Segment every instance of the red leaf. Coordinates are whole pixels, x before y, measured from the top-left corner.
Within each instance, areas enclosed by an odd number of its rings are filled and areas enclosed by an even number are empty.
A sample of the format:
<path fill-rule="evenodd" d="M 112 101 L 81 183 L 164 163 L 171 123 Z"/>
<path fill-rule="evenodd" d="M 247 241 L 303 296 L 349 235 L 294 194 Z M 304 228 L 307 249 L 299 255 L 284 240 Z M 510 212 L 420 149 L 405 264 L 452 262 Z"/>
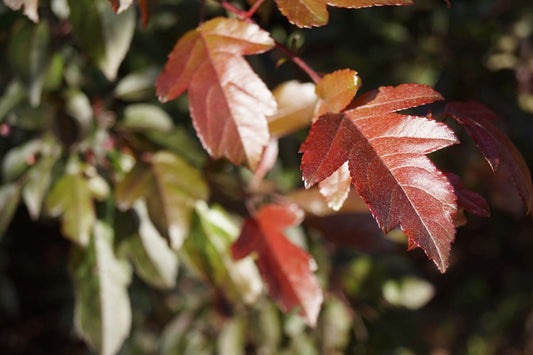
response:
<path fill-rule="evenodd" d="M 500 169 L 507 170 L 516 189 L 528 214 L 533 212 L 533 187 L 531 181 L 531 175 L 526 162 L 518 150 L 505 134 L 490 121 L 496 120 L 496 115 L 486 107 L 478 102 L 451 102 L 447 104 L 444 113 L 456 119 L 465 129 L 468 135 L 472 138 L 487 161 L 495 173 Z"/>
<path fill-rule="evenodd" d="M 116 13 L 120 13 L 125 10 L 130 6 L 133 1 L 134 0 L 109 0 L 113 9 Z"/>
<path fill-rule="evenodd" d="M 349 106 L 350 110 L 340 113 L 323 115 L 313 125 L 307 139 L 302 145 L 300 151 L 303 155 L 301 167 L 306 188 L 323 180 L 348 160 L 351 178 L 354 186 L 370 208 L 380 227 L 387 232 L 399 225 L 412 243 L 420 246 L 443 273 L 448 266 L 450 245 L 453 240 L 455 231 L 452 216 L 456 209 L 455 196 L 448 180 L 424 155 L 458 142 L 453 132 L 444 124 L 422 117 L 403 115 L 392 112 L 440 100 L 441 96 L 430 87 L 414 84 L 405 84 L 397 87 L 383 87 L 376 91 L 364 95 Z"/>
<path fill-rule="evenodd" d="M 301 211 L 293 205 L 278 205 L 270 204 L 260 209 L 254 217 L 246 220 L 240 235 L 232 247 L 232 252 L 234 259 L 240 259 L 253 252 L 258 253 L 256 262 L 272 298 L 279 302 L 284 311 L 289 311 L 296 307 L 300 308 L 299 314 L 303 316 L 310 326 L 315 326 L 323 297 L 322 292 L 317 280 L 312 272 L 315 266 L 314 261 L 309 254 L 290 242 L 283 234 L 283 230 L 290 226 L 300 223 L 302 216 Z"/>
<path fill-rule="evenodd" d="M 140 11 L 143 28 L 146 28 L 147 25 L 149 20 L 155 9 L 157 2 L 157 0 L 138 0 L 138 4 Z"/>
<path fill-rule="evenodd" d="M 467 189 L 462 183 L 460 179 L 456 174 L 449 172 L 445 172 L 445 174 L 454 188 L 457 199 L 457 203 L 458 207 L 467 211 L 473 214 L 483 217 L 490 217 L 490 211 L 489 206 L 487 202 L 482 196 L 475 192 Z"/>
<path fill-rule="evenodd" d="M 412 5 L 414 0 L 276 0 L 279 9 L 288 19 L 292 23 L 300 27 L 322 26 L 327 24 L 329 16 L 327 9 L 327 5 L 346 8 L 362 8 L 375 6 L 392 5 Z"/>
<path fill-rule="evenodd" d="M 268 33 L 260 29 L 257 25 L 233 19 L 217 18 L 205 23 L 200 27 L 187 33 L 180 39 L 171 53 L 164 69 L 157 80 L 157 93 L 161 102 L 174 99 L 189 89 L 189 106 L 194 126 L 205 149 L 216 159 L 224 156 L 237 165 L 246 161 L 251 169 L 255 169 L 261 157 L 263 149 L 269 142 L 269 135 L 266 115 L 274 114 L 276 107 L 276 102 L 268 88 L 253 71 L 242 55 L 261 53 L 270 49 L 274 44 Z"/>

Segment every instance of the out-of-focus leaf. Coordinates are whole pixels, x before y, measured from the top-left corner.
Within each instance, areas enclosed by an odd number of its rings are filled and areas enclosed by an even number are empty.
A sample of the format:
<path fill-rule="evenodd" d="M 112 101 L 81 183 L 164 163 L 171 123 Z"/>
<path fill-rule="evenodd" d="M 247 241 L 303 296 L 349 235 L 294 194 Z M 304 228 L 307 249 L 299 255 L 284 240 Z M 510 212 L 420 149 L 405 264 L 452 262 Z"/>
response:
<path fill-rule="evenodd" d="M 4 3 L 10 8 L 14 10 L 20 10 L 23 5 L 24 7 L 23 13 L 31 20 L 36 23 L 39 22 L 39 18 L 38 9 L 39 0 L 4 0 Z"/>
<path fill-rule="evenodd" d="M 122 125 L 132 130 L 145 131 L 150 130 L 154 130 L 168 132 L 173 128 L 173 123 L 171 117 L 162 109 L 158 106 L 149 104 L 133 104 L 126 107 L 124 111 L 124 120 L 122 121 Z"/>
<path fill-rule="evenodd" d="M 96 220 L 92 196 L 88 181 L 80 172 L 76 173 L 67 173 L 57 181 L 48 195 L 45 202 L 46 212 L 53 216 L 57 216 L 62 215 L 61 220 L 61 227 L 63 235 L 71 239 L 75 242 L 84 247 L 88 246 L 91 230 Z"/>
<path fill-rule="evenodd" d="M 163 148 L 174 151 L 188 160 L 198 166 L 202 166 L 207 158 L 205 151 L 203 151 L 197 140 L 193 140 L 190 133 L 181 126 L 175 126 L 170 132 L 154 131 L 145 131 L 144 134 L 150 140 Z"/>
<path fill-rule="evenodd" d="M 51 36 L 49 27 L 47 23 L 43 21 L 36 26 L 32 26 L 25 24 L 12 34 L 9 45 L 9 61 L 15 72 L 27 88 L 28 96 L 31 105 L 35 107 L 40 104 L 41 94 L 46 73 L 50 62 L 49 45 Z"/>
<path fill-rule="evenodd" d="M 178 260 L 176 255 L 170 248 L 167 242 L 159 233 L 149 218 L 145 203 L 141 198 L 135 202 L 133 207 L 139 219 L 138 232 L 125 242 L 127 253 L 132 259 L 135 269 L 141 278 L 146 282 L 156 287 L 163 288 L 171 288 L 175 286 L 178 269 Z"/>
<path fill-rule="evenodd" d="M 527 164 L 521 154 L 508 137 L 497 127 L 491 121 L 496 120 L 496 115 L 489 109 L 480 103 L 471 101 L 472 102 L 451 102 L 447 104 L 444 113 L 451 116 L 459 122 L 465 129 L 468 134 L 474 141 L 485 158 L 495 173 L 500 169 L 504 170 L 508 173 L 515 188 L 521 199 L 527 214 L 533 215 L 533 187 L 531 179 L 531 174 Z"/>
<path fill-rule="evenodd" d="M 433 285 L 426 281 L 418 278 L 410 277 L 406 277 L 399 280 L 388 280 L 383 285 L 383 295 L 386 301 L 397 306 L 402 306 L 412 310 L 420 309 L 432 299 L 435 293 Z"/>
<path fill-rule="evenodd" d="M 19 202 L 20 198 L 20 186 L 15 183 L 11 183 L 0 186 L 0 238 L 3 236 L 13 217 Z"/>
<path fill-rule="evenodd" d="M 65 99 L 66 103 L 65 108 L 66 112 L 76 120 L 80 129 L 80 136 L 84 137 L 90 132 L 92 119 L 93 119 L 93 110 L 89 98 L 82 92 L 76 89 L 70 89 L 65 94 Z"/>
<path fill-rule="evenodd" d="M 158 98 L 163 102 L 174 99 L 188 89 L 189 107 L 196 131 L 204 147 L 213 158 L 225 157 L 237 165 L 246 162 L 251 169 L 255 170 L 264 148 L 270 141 L 266 116 L 275 113 L 276 103 L 270 91 L 244 59 L 242 55 L 248 55 L 262 53 L 271 49 L 274 43 L 268 32 L 264 31 L 255 24 L 228 18 L 214 18 L 182 36 L 171 53 L 163 71 L 156 81 Z"/>
<path fill-rule="evenodd" d="M 126 260 L 119 259 L 115 256 L 113 248 L 113 229 L 102 222 L 97 222 L 94 226 L 94 231 L 87 249 L 75 249 L 72 258 L 72 271 L 75 287 L 75 307 L 74 314 L 76 330 L 95 350 L 102 354 L 109 355 L 116 354 L 120 348 L 122 343 L 129 334 L 131 326 L 131 308 L 127 288 L 131 280 L 132 270 Z"/>
<path fill-rule="evenodd" d="M 278 85 L 272 92 L 276 100 L 278 107 L 276 114 L 267 117 L 270 132 L 272 136 L 279 137 L 287 135 L 297 130 L 305 127 L 311 124 L 311 120 L 313 116 L 316 104 L 318 100 L 315 91 L 315 85 L 312 83 L 303 83 L 293 80 Z"/>
<path fill-rule="evenodd" d="M 322 195 L 316 187 L 308 190 L 304 189 L 300 189 L 292 191 L 288 195 L 289 200 L 297 205 L 308 214 L 319 216 L 326 216 L 336 213 L 327 204 Z M 370 213 L 368 207 L 357 193 L 352 188 L 349 192 L 345 202 L 338 212 L 345 213 Z"/>
<path fill-rule="evenodd" d="M 253 218 L 249 218 L 245 221 L 239 237 L 232 247 L 232 252 L 234 259 L 238 260 L 254 252 L 258 254 L 256 261 L 264 281 L 268 286 L 269 292 L 272 298 L 279 302 L 283 310 L 287 312 L 296 307 L 300 309 L 299 314 L 305 318 L 310 327 L 315 325 L 323 298 L 322 291 L 313 273 L 317 265 L 309 254 L 289 241 L 282 232 L 288 227 L 299 223 L 302 217 L 302 212 L 294 205 L 276 205 L 272 204 L 262 207 Z"/>
<path fill-rule="evenodd" d="M 123 60 L 130 46 L 134 31 L 135 25 L 135 11 L 132 7 L 124 11 L 119 15 L 115 14 L 109 4 L 104 0 L 69 0 L 70 10 L 70 18 L 74 33 L 79 44 L 87 53 L 102 71 L 109 81 L 115 81 L 119 67 Z"/>
<path fill-rule="evenodd" d="M 23 101 L 26 96 L 26 92 L 23 86 L 20 81 L 14 80 L 8 85 L 0 99 L 0 123 L 4 120 L 10 111 L 14 109 L 17 105 Z"/>
<path fill-rule="evenodd" d="M 487 202 L 482 196 L 475 192 L 467 189 L 462 183 L 459 177 L 455 174 L 448 172 L 444 173 L 448 178 L 453 186 L 457 197 L 457 201 L 458 207 L 467 211 L 473 214 L 483 217 L 490 217 L 490 211 L 489 206 Z"/>
<path fill-rule="evenodd" d="M 165 355 L 171 355 L 175 354 L 186 355 L 208 355 L 216 353 L 213 344 L 205 333 L 202 332 L 198 324 L 194 322 L 201 322 L 200 315 L 187 310 L 174 318 L 164 329 L 161 338 L 161 347 L 160 354 Z"/>
<path fill-rule="evenodd" d="M 138 0 L 138 5 L 140 9 L 143 28 L 144 27 L 145 29 L 151 16 L 155 10 L 158 0 Z"/>
<path fill-rule="evenodd" d="M 149 213 L 152 220 L 159 230 L 170 237 L 172 249 L 179 249 L 188 233 L 193 205 L 198 200 L 206 200 L 208 195 L 208 189 L 199 172 L 177 155 L 166 151 L 160 151 L 152 157 L 150 164 L 139 162 L 123 180 L 117 184 L 116 192 L 117 205 L 122 209 L 131 208 L 133 203 L 142 196 L 146 199 Z"/>
<path fill-rule="evenodd" d="M 380 229 L 370 213 L 339 213 L 321 217 L 311 217 L 304 220 L 306 225 L 321 232 L 324 238 L 340 246 L 344 246 L 351 247 L 361 252 L 382 252 L 392 249 L 393 244 L 383 233 Z"/>
<path fill-rule="evenodd" d="M 350 340 L 350 331 L 352 330 L 353 316 L 352 310 L 344 303 L 335 297 L 332 297 L 325 302 L 324 309 L 321 315 L 319 326 L 321 335 L 322 353 L 327 354 L 340 354 L 345 353 L 348 344 Z"/>
<path fill-rule="evenodd" d="M 116 13 L 120 13 L 127 9 L 133 2 L 133 0 L 109 0 L 113 8 L 113 9 Z"/>
<path fill-rule="evenodd" d="M 54 14 L 61 20 L 65 20 L 69 17 L 70 13 L 70 9 L 67 0 L 51 0 L 51 9 Z"/>
<path fill-rule="evenodd" d="M 42 139 L 35 139 L 15 147 L 8 151 L 3 160 L 2 165 L 2 170 L 4 181 L 13 181 L 23 173 L 28 167 L 31 164 L 35 161 L 35 155 L 41 151 L 42 147 Z"/>
<path fill-rule="evenodd" d="M 278 141 L 277 139 L 271 139 L 270 143 L 267 146 L 264 150 L 261 159 L 250 183 L 250 189 L 253 190 L 257 188 L 267 173 L 273 168 L 277 161 L 279 152 Z"/>
<path fill-rule="evenodd" d="M 219 334 L 217 341 L 217 353 L 220 354 L 245 355 L 245 325 L 243 321 L 239 318 L 234 318 L 224 324 Z"/>
<path fill-rule="evenodd" d="M 258 298 L 262 290 L 262 284 L 260 276 L 251 258 L 246 258 L 239 261 L 233 261 L 230 254 L 230 246 L 237 238 L 239 231 L 234 222 L 219 208 L 209 209 L 205 203 L 199 201 L 196 205 L 196 214 L 194 226 L 191 232 L 191 237 L 185 240 L 184 249 L 189 261 L 203 277 L 222 290 L 227 297 L 236 302 L 241 300 L 248 304 L 254 303 Z"/>
<path fill-rule="evenodd" d="M 50 187 L 52 176 L 52 170 L 58 156 L 58 152 L 56 149 L 56 152 L 42 157 L 28 172 L 26 176 L 26 182 L 23 187 L 22 192 L 22 196 L 28 210 L 30 217 L 35 220 L 39 218 L 42 206 L 46 193 Z"/>
<path fill-rule="evenodd" d="M 153 96 L 155 92 L 155 83 L 158 73 L 157 69 L 151 68 L 141 72 L 134 72 L 127 75 L 119 81 L 114 91 L 117 98 L 127 101 L 139 101 L 147 99 Z"/>
<path fill-rule="evenodd" d="M 326 201 L 329 208 L 337 212 L 343 205 L 350 191 L 351 182 L 351 178 L 348 166 L 348 162 L 346 162 L 328 177 L 319 183 L 319 190 Z"/>

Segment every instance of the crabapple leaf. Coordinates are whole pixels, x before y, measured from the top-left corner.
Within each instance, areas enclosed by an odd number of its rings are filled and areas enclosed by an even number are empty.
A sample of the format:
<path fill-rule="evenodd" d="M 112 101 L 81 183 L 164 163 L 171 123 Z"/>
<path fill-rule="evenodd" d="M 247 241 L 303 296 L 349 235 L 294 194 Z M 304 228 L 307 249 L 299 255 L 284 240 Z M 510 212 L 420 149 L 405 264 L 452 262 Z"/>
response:
<path fill-rule="evenodd" d="M 479 194 L 466 188 L 462 183 L 460 179 L 456 174 L 449 172 L 445 172 L 445 174 L 454 188 L 455 192 L 457 196 L 457 203 L 458 207 L 478 216 L 485 217 L 490 217 L 490 211 L 489 206 L 486 200 Z"/>
<path fill-rule="evenodd" d="M 290 22 L 300 27 L 322 26 L 328 23 L 329 17 L 327 9 L 327 5 L 345 8 L 362 8 L 375 6 L 394 5 L 400 6 L 413 4 L 413 0 L 276 0 L 277 5 L 282 14 L 287 17 Z"/>
<path fill-rule="evenodd" d="M 305 318 L 308 324 L 312 326 L 316 325 L 318 315 L 323 298 L 322 291 L 313 272 L 316 265 L 309 254 L 292 243 L 286 238 L 283 232 L 287 227 L 298 224 L 302 217 L 302 212 L 295 205 L 289 204 L 279 205 L 272 204 L 262 207 L 253 218 L 249 218 L 245 221 L 238 239 L 232 246 L 232 256 L 237 260 L 245 257 L 253 252 L 257 253 L 256 262 L 263 279 L 268 286 L 269 293 L 280 305 L 284 311 L 289 311 L 296 307 L 300 309 L 299 314 Z"/>
<path fill-rule="evenodd" d="M 303 154 L 301 168 L 305 184 L 307 188 L 328 177 L 347 161 L 353 185 L 367 204 L 381 229 L 386 233 L 399 225 L 410 240 L 411 245 L 420 246 L 443 273 L 448 268 L 450 248 L 455 232 L 452 216 L 456 210 L 456 198 L 452 187 L 445 175 L 436 168 L 425 155 L 458 142 L 455 136 L 446 125 L 424 117 L 398 114 L 394 112 L 443 99 L 441 95 L 430 87 L 416 84 L 404 84 L 397 87 L 384 87 L 364 95 L 352 102 L 347 111 L 322 115 L 313 125 L 307 138 L 299 150 Z"/>
<path fill-rule="evenodd" d="M 267 32 L 260 29 L 257 25 L 234 19 L 216 18 L 205 23 L 196 29 L 185 34 L 178 42 L 171 53 L 163 71 L 156 81 L 157 94 L 162 102 L 174 99 L 187 90 L 189 94 L 189 107 L 195 129 L 205 149 L 215 158 L 227 157 L 232 163 L 239 165 L 246 161 L 252 170 L 256 168 L 264 148 L 269 143 L 269 134 L 266 116 L 274 114 L 276 110 L 276 102 L 272 94 L 242 56 L 261 53 L 273 48 L 274 42 Z"/>
<path fill-rule="evenodd" d="M 446 105 L 444 113 L 456 119 L 465 129 L 467 133 L 473 140 L 489 164 L 495 174 L 500 169 L 507 171 L 518 194 L 528 214 L 533 212 L 533 188 L 531 180 L 531 175 L 528 166 L 520 152 L 505 134 L 496 126 L 491 122 L 498 118 L 492 111 L 485 106 L 477 102 L 469 101 L 471 102 L 451 102 Z"/>

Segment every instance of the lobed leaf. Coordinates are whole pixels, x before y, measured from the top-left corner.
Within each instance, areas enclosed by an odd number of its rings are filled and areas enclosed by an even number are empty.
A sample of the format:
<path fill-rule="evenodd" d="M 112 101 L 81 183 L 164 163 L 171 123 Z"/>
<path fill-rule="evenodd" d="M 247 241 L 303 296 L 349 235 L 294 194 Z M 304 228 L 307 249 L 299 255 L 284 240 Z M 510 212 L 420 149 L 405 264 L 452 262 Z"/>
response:
<path fill-rule="evenodd" d="M 457 203 L 458 207 L 478 216 L 485 217 L 490 217 L 490 211 L 489 206 L 487 202 L 482 196 L 477 193 L 466 188 L 462 183 L 459 177 L 455 173 L 446 172 L 445 174 L 454 188 L 457 199 Z"/>
<path fill-rule="evenodd" d="M 257 25 L 233 19 L 216 18 L 205 23 L 195 30 L 189 32 L 180 39 L 171 53 L 163 71 L 157 79 L 157 94 L 162 102 L 174 99 L 189 89 L 189 106 L 195 129 L 204 147 L 213 158 L 227 157 L 232 163 L 239 165 L 246 161 L 251 169 L 255 170 L 264 148 L 268 144 L 269 135 L 266 115 L 272 115 L 276 108 L 276 101 L 266 86 L 254 72 L 242 56 L 261 53 L 270 49 L 274 44 L 268 33 L 260 29 Z"/>
<path fill-rule="evenodd" d="M 392 5 L 402 6 L 413 4 L 413 0 L 276 0 L 277 5 L 283 15 L 287 17 L 290 22 L 300 27 L 322 26 L 328 23 L 329 17 L 327 9 L 327 5 L 345 8 L 362 8 L 375 6 Z"/>
<path fill-rule="evenodd" d="M 285 228 L 299 223 L 302 217 L 301 211 L 293 205 L 277 205 L 271 204 L 263 207 L 253 217 L 245 221 L 239 237 L 232 247 L 233 258 L 239 260 L 253 252 L 257 253 L 257 263 L 263 279 L 268 286 L 269 293 L 281 306 L 284 311 L 289 311 L 296 307 L 300 308 L 299 314 L 306 318 L 308 325 L 315 326 L 323 297 L 322 292 L 317 280 L 312 272 L 315 267 L 314 261 L 309 254 L 287 240 L 283 233 Z"/>
<path fill-rule="evenodd" d="M 412 245 L 420 246 L 443 273 L 448 266 L 450 245 L 453 240 L 455 231 L 452 218 L 456 208 L 455 196 L 448 180 L 431 162 L 425 155 L 457 142 L 453 132 L 445 125 L 423 117 L 403 115 L 393 112 L 443 99 L 438 93 L 429 87 L 415 84 L 405 84 L 397 87 L 384 87 L 363 96 L 353 102 L 347 111 L 323 115 L 313 125 L 308 137 L 299 150 L 303 154 L 301 168 L 305 184 L 307 188 L 328 177 L 347 161 L 353 184 L 371 210 L 381 229 L 387 232 L 399 225 L 409 238 Z"/>
<path fill-rule="evenodd" d="M 497 127 L 491 122 L 496 119 L 496 115 L 485 106 L 477 102 L 451 102 L 446 105 L 444 113 L 456 119 L 465 129 L 468 135 L 472 138 L 487 161 L 495 173 L 501 169 L 507 171 L 517 192 L 521 199 L 527 214 L 533 213 L 533 188 L 531 180 L 531 174 L 527 164 L 518 150 L 506 135 Z"/>

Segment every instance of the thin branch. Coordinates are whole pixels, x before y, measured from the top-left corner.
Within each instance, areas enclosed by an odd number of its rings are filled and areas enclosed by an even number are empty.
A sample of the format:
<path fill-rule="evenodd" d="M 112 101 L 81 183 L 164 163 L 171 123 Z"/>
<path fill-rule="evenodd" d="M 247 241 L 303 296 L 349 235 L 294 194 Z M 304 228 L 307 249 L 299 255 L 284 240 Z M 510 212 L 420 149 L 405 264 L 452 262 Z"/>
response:
<path fill-rule="evenodd" d="M 312 79 L 315 84 L 319 82 L 321 78 L 305 61 L 300 58 L 291 50 L 284 45 L 277 41 L 275 41 L 275 45 L 281 50 L 297 65 Z"/>
<path fill-rule="evenodd" d="M 199 25 L 202 25 L 205 19 L 205 4 L 206 0 L 201 0 L 200 5 L 200 14 Z"/>
<path fill-rule="evenodd" d="M 257 0 L 250 9 L 246 13 L 246 18 L 249 18 L 253 16 L 257 10 L 261 5 L 264 1 L 265 0 Z"/>

